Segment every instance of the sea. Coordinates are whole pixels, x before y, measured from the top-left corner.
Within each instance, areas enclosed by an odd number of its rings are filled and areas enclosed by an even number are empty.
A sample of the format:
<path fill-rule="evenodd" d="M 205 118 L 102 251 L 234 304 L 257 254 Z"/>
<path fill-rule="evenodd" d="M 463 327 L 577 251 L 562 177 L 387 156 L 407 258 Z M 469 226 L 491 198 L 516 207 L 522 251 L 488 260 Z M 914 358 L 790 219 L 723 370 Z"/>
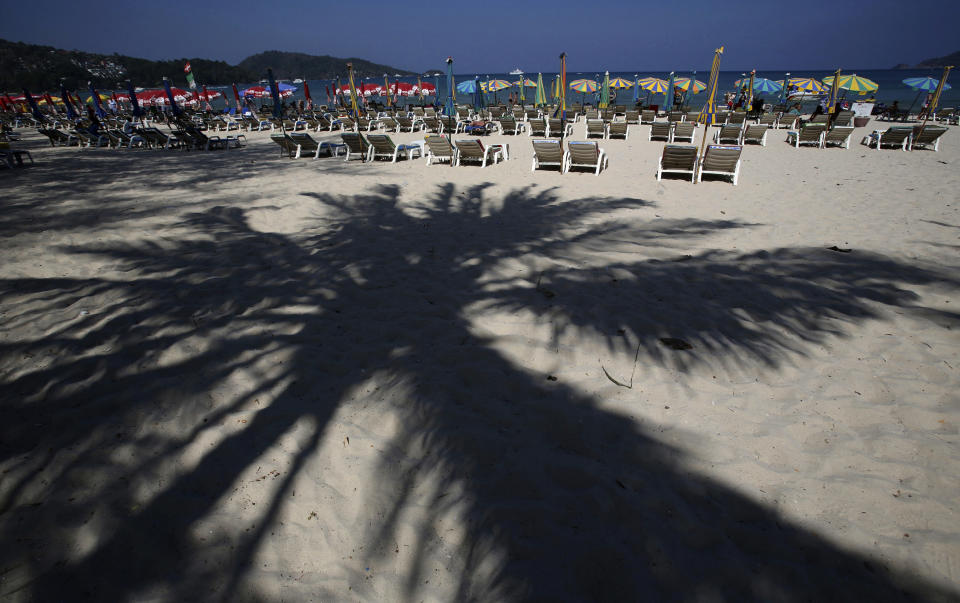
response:
<path fill-rule="evenodd" d="M 897 100 L 901 108 L 919 110 L 927 94 L 910 88 L 903 83 L 903 79 L 928 76 L 938 80 L 942 75 L 942 68 L 929 69 L 875 70 L 844 70 L 841 75 L 857 75 L 873 81 L 879 85 L 877 92 L 861 95 L 840 89 L 839 98 L 853 102 L 869 100 L 888 105 Z M 792 78 L 809 77 L 820 80 L 835 73 L 831 70 L 799 70 L 781 71 L 757 71 L 756 76 L 772 80 L 782 80 L 788 72 Z M 740 71 L 720 71 L 718 86 L 718 99 L 722 101 L 724 92 L 737 90 L 736 81 L 750 75 Z M 521 76 L 494 72 L 454 74 L 456 84 L 477 78 L 482 81 L 496 79 L 517 82 Z M 327 89 L 333 92 L 336 80 L 307 80 L 313 101 L 317 103 L 327 103 Z M 622 78 L 629 81 L 650 76 L 669 81 L 670 72 L 658 71 L 610 72 L 609 78 Z M 957 107 L 960 103 L 960 77 L 955 87 L 942 93 L 939 107 Z M 596 102 L 598 94 L 584 93 L 567 90 L 567 105 Z M 567 84 L 578 79 L 590 79 L 602 83 L 605 71 L 572 72 L 567 71 Z M 634 88 L 617 90 L 610 103 L 629 104 L 635 101 Z M 485 102 L 505 102 L 511 92 L 517 93 L 518 88 L 514 86 L 494 93 L 485 94 Z M 215 108 L 234 103 L 231 86 L 207 86 L 222 91 L 225 97 L 213 102 Z M 540 74 L 547 89 L 558 74 L 554 72 L 527 72 L 522 77 L 535 81 Z M 421 81 L 439 85 L 441 101 L 446 97 L 446 76 L 421 78 Z M 704 83 L 708 78 L 710 72 L 677 71 L 675 77 L 692 77 Z M 284 99 L 289 102 L 305 98 L 303 85 L 280 80 L 297 88 L 291 96 Z M 640 97 L 648 103 L 663 104 L 664 95 L 653 95 L 641 90 Z M 693 106 L 706 100 L 706 93 L 689 94 L 686 104 Z M 416 84 L 417 77 L 398 77 L 389 75 L 391 86 L 395 81 Z M 357 85 L 364 83 L 383 84 L 383 76 L 355 81 Z M 758 94 L 773 103 L 777 100 L 778 93 Z M 405 103 L 420 103 L 420 97 L 400 99 Z M 526 99 L 532 98 L 534 88 L 526 88 Z M 237 84 L 239 89 L 260 84 L 254 83 Z M 437 99 L 429 94 L 424 100 L 429 104 Z M 817 99 L 810 99 L 804 104 L 809 106 L 815 103 Z M 342 85 L 346 85 L 347 80 L 345 75 L 339 79 Z M 456 94 L 460 97 L 471 98 L 472 94 Z M 372 99 L 383 100 L 375 94 Z"/>

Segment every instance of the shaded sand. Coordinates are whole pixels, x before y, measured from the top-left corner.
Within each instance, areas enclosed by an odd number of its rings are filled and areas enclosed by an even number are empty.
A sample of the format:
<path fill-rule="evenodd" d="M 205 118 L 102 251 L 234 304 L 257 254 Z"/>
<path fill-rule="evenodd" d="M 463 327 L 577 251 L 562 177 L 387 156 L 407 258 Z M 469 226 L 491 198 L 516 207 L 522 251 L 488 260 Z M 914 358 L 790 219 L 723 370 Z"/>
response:
<path fill-rule="evenodd" d="M 960 133 L 951 128 L 938 152 L 793 149 L 776 132 L 765 147 L 746 147 L 740 184 L 654 179 L 661 144 L 646 141 L 646 127 L 633 127 L 629 141 L 604 141 L 611 167 L 600 176 L 530 171 L 530 139 L 510 137 L 512 160 L 489 168 L 280 159 L 267 134 L 252 133 L 247 149 L 218 154 L 50 148 L 28 133 L 37 166 L 1 175 L 0 267 L 0 540 L 0 598 L 12 601 L 142 601 L 883 600 L 957 600 L 960 563 L 957 265 L 960 246 Z M 669 337 L 693 347 L 676 350 L 660 341 Z M 393 135 L 397 143 L 423 138 L 418 134 Z"/>

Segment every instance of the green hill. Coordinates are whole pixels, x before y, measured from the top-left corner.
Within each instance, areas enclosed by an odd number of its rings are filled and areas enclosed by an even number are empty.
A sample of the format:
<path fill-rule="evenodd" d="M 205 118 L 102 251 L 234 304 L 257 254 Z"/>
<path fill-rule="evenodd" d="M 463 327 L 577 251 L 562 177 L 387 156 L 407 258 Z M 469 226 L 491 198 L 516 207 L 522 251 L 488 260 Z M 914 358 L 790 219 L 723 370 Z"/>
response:
<path fill-rule="evenodd" d="M 960 50 L 948 55 L 940 57 L 926 59 L 917 64 L 912 66 L 907 64 L 899 64 L 893 67 L 895 69 L 921 69 L 943 67 L 950 65 L 960 67 Z"/>
<path fill-rule="evenodd" d="M 267 67 L 272 68 L 277 78 L 292 79 L 299 77 L 311 79 L 324 79 L 347 75 L 347 62 L 353 62 L 357 77 L 380 76 L 384 73 L 410 75 L 416 73 L 355 58 L 345 59 L 327 56 L 314 56 L 301 53 L 270 51 L 248 57 L 236 66 L 224 62 L 197 58 L 186 58 L 158 61 L 115 54 L 108 55 L 0 40 L 0 91 L 21 91 L 24 86 L 33 91 L 57 90 L 62 79 L 69 89 L 86 89 L 88 80 L 101 89 L 123 88 L 127 79 L 131 80 L 135 86 L 152 87 L 160 86 L 165 75 L 175 86 L 186 88 L 184 64 L 189 61 L 197 82 L 209 85 L 221 85 L 255 82 L 265 77 Z"/>
<path fill-rule="evenodd" d="M 347 63 L 353 62 L 355 77 L 371 77 L 382 76 L 385 72 L 392 77 L 396 74 L 405 75 L 415 75 L 417 73 L 385 65 L 377 64 L 358 58 L 340 58 L 329 56 L 318 56 L 301 53 L 274 51 L 267 51 L 248 57 L 240 62 L 239 66 L 256 73 L 265 73 L 267 68 L 272 68 L 275 77 L 283 79 L 330 79 L 347 74 Z"/>

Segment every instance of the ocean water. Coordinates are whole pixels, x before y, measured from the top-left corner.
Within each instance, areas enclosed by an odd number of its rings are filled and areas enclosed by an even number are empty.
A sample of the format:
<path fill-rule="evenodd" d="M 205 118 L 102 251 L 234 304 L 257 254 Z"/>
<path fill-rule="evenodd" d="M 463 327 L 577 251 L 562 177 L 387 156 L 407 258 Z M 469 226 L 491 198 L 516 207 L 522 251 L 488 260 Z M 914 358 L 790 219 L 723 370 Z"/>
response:
<path fill-rule="evenodd" d="M 902 79 L 928 76 L 939 80 L 943 69 L 904 70 L 844 70 L 841 75 L 855 74 L 876 82 L 880 88 L 874 93 L 863 95 L 841 90 L 839 96 L 850 101 L 873 99 L 877 102 L 889 104 L 896 100 L 903 109 L 913 105 L 916 110 L 922 105 L 926 93 L 919 93 L 903 84 Z M 308 80 L 312 98 L 316 103 L 327 103 L 327 89 L 333 91 L 335 80 Z M 721 102 L 725 91 L 736 91 L 735 81 L 748 74 L 737 71 L 721 71 L 718 84 L 718 96 Z M 520 76 L 503 73 L 483 73 L 454 74 L 455 82 L 473 80 L 477 75 L 481 80 L 502 79 L 511 82 L 519 80 Z M 954 88 L 943 92 L 939 107 L 960 107 L 960 77 L 956 77 Z M 610 72 L 610 78 L 619 77 L 628 80 L 650 76 L 668 80 L 669 72 L 646 72 Z M 829 70 L 790 70 L 790 77 L 810 77 L 820 80 L 835 73 Z M 567 90 L 567 104 L 589 103 L 595 100 L 595 95 Z M 591 79 L 602 82 L 604 72 L 567 72 L 568 83 L 577 79 Z M 510 92 L 516 92 L 517 88 L 513 87 L 485 95 L 487 102 L 505 102 Z M 634 89 L 616 90 L 618 104 L 631 104 L 634 99 Z M 207 87 L 221 90 L 226 96 L 214 102 L 214 107 L 221 106 L 227 101 L 233 104 L 231 87 Z M 782 71 L 758 71 L 756 76 L 774 80 L 782 80 L 786 73 Z M 676 72 L 676 77 L 692 77 L 705 82 L 710 74 L 706 72 Z M 423 82 L 440 83 L 440 97 L 446 96 L 446 76 L 438 78 L 421 78 Z M 664 104 L 664 95 L 651 95 L 641 90 L 641 97 L 651 103 Z M 706 100 L 705 92 L 689 96 L 688 104 L 696 106 Z M 298 85 L 294 95 L 285 99 L 295 101 L 304 98 L 303 85 Z M 418 80 L 414 77 L 390 77 L 390 83 L 397 81 L 415 84 Z M 544 83 L 548 88 L 558 73 L 542 72 Z M 382 85 L 383 77 L 366 79 L 356 82 Z M 524 78 L 536 81 L 537 72 L 524 74 Z M 776 94 L 762 94 L 763 99 L 776 101 Z M 526 88 L 527 99 L 533 96 L 534 88 Z M 242 90 L 253 84 L 237 85 Z M 346 77 L 341 77 L 341 84 L 346 85 Z M 473 94 L 461 95 L 457 97 L 468 98 Z M 427 103 L 435 99 L 428 95 Z"/>

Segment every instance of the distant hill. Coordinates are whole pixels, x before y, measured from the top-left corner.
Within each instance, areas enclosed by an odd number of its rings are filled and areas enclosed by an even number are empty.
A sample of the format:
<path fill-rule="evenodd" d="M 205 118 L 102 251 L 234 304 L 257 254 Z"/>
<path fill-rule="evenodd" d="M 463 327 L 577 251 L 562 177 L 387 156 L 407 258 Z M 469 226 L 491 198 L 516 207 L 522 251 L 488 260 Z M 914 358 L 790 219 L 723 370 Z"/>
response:
<path fill-rule="evenodd" d="M 268 67 L 272 69 L 275 77 L 282 79 L 304 78 L 309 79 L 331 79 L 339 76 L 343 77 L 347 72 L 347 63 L 353 63 L 355 77 L 378 77 L 386 73 L 392 77 L 396 74 L 405 75 L 415 75 L 417 73 L 393 67 L 374 63 L 358 58 L 340 58 L 329 56 L 318 56 L 301 53 L 277 51 L 267 51 L 245 58 L 238 66 L 255 73 L 265 73 Z"/>
<path fill-rule="evenodd" d="M 275 77 L 283 79 L 307 78 L 322 79 L 347 75 L 346 62 L 353 62 L 357 77 L 380 76 L 384 74 L 416 75 L 412 72 L 355 58 L 347 59 L 290 52 L 270 51 L 248 57 L 236 66 L 224 62 L 197 58 L 186 58 L 158 61 L 115 54 L 107 55 L 9 41 L 0 39 L 0 91 L 20 92 L 25 86 L 32 91 L 52 91 L 59 88 L 61 80 L 72 90 L 85 90 L 89 80 L 98 88 L 124 88 L 128 79 L 137 87 L 158 87 L 166 75 L 176 87 L 185 88 L 187 84 L 183 70 L 184 64 L 189 61 L 198 84 L 215 85 L 255 82 L 265 77 L 267 66 L 273 69 Z"/>
<path fill-rule="evenodd" d="M 167 76 L 177 87 L 187 87 L 183 67 L 188 59 L 198 82 L 211 85 L 260 80 L 260 74 L 222 61 L 214 61 L 197 58 L 156 61 L 115 54 L 107 55 L 71 50 L 58 49 L 53 47 L 0 40 L 0 90 L 19 91 L 25 86 L 32 90 L 56 90 L 62 78 L 69 89 L 86 89 L 88 80 L 96 86 L 106 88 L 121 88 L 129 78 L 136 86 L 153 87 L 162 85 L 162 77 Z"/>
<path fill-rule="evenodd" d="M 941 57 L 926 59 L 915 65 L 901 64 L 896 65 L 893 69 L 919 69 L 943 67 L 950 65 L 954 65 L 960 68 L 960 50 L 951 54 Z"/>

